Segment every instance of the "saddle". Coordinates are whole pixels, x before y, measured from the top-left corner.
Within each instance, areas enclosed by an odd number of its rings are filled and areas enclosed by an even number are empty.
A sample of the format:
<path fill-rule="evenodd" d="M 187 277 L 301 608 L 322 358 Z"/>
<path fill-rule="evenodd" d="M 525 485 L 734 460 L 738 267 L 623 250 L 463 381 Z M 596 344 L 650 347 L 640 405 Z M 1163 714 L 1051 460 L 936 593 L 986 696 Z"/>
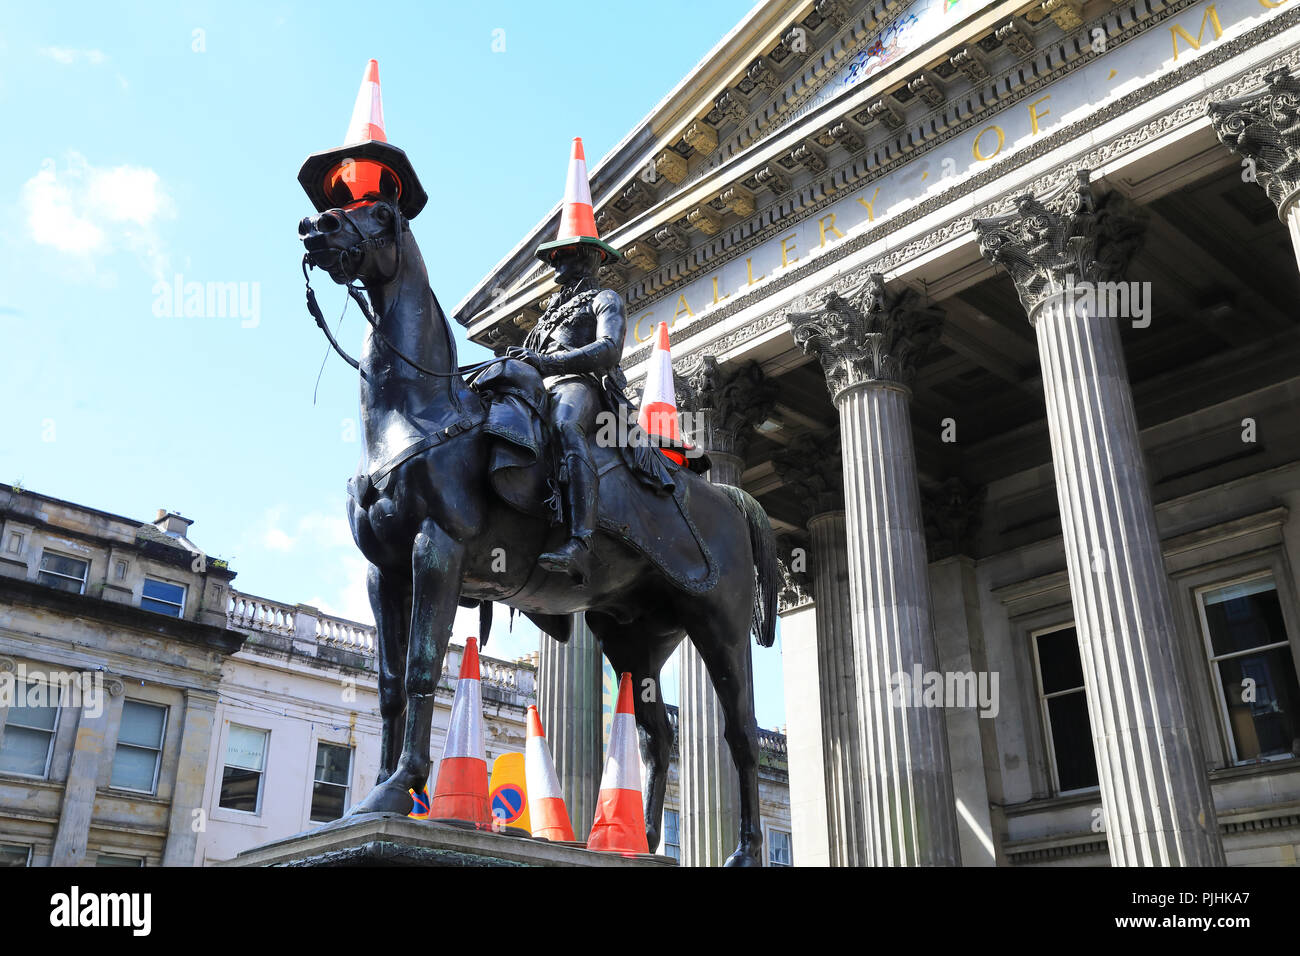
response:
<path fill-rule="evenodd" d="M 691 453 L 689 469 L 666 460 L 673 482 L 663 493 L 656 493 L 632 470 L 637 454 L 626 454 L 633 449 L 596 441 L 592 435 L 592 452 L 600 485 L 598 523 L 600 530 L 622 541 L 647 558 L 675 585 L 690 593 L 705 593 L 715 585 L 718 575 L 717 564 L 690 515 L 690 470 L 708 466 L 708 460 L 684 445 L 664 442 L 663 446 Z M 494 492 L 506 503 L 524 514 L 545 518 L 555 526 L 564 522 L 562 497 L 554 469 L 550 428 L 550 399 L 541 375 L 530 365 L 513 359 L 491 365 L 469 383 L 485 401 L 488 410 L 482 428 L 491 438 L 487 473 Z M 633 441 L 646 440 L 633 420 L 619 433 Z"/>

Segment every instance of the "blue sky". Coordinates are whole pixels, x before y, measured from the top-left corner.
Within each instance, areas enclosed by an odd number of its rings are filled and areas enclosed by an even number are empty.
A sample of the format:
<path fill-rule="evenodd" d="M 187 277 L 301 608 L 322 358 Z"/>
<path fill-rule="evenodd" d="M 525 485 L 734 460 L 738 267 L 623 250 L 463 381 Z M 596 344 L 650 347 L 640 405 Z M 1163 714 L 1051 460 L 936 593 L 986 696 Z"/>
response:
<path fill-rule="evenodd" d="M 440 303 L 448 310 L 560 199 L 570 138 L 581 135 L 594 165 L 746 14 L 747 0 L 659 0 L 654 4 L 521 3 L 231 3 L 26 5 L 5 17 L 0 39 L 0 103 L 9 133 L 0 161 L 0 195 L 9 223 L 0 233 L 1 480 L 96 508 L 148 520 L 162 506 L 196 520 L 190 537 L 210 554 L 230 559 L 240 589 L 369 621 L 361 563 L 343 518 L 344 486 L 358 463 L 356 375 L 331 357 L 312 401 L 325 343 L 304 309 L 296 224 L 311 209 L 295 178 L 307 153 L 341 144 L 366 59 L 378 58 L 389 139 L 408 152 L 431 200 L 414 225 Z M 183 283 L 235 283 L 244 297 L 242 314 L 186 318 L 169 308 L 177 275 Z M 779 650 L 755 653 L 760 725 L 783 724 Z M 489 654 L 511 657 L 537 647 L 538 633 L 527 624 L 495 631 Z M 351 308 L 341 338 L 351 352 L 359 349 L 360 318 Z M 343 303 L 339 288 L 316 283 L 331 322 Z M 486 354 L 460 336 L 462 362 Z"/>

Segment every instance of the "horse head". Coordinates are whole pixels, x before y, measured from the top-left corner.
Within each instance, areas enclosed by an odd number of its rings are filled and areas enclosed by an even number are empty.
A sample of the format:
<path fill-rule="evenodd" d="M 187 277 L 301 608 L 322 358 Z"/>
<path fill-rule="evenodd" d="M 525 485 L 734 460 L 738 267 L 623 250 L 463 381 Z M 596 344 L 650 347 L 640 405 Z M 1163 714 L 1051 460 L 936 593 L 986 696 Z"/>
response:
<path fill-rule="evenodd" d="M 346 285 L 359 278 L 364 285 L 383 284 L 395 277 L 400 270 L 403 232 L 409 231 L 409 223 L 399 212 L 395 196 L 365 199 L 303 218 L 299 225 L 299 235 L 311 264 L 326 271 L 335 282 Z"/>

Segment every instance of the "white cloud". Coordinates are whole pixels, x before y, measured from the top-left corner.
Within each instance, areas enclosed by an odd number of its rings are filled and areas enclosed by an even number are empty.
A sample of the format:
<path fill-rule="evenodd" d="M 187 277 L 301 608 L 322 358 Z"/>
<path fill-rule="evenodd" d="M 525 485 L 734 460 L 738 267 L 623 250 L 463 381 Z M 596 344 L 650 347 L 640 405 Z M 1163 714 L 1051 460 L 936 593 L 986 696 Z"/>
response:
<path fill-rule="evenodd" d="M 96 49 L 89 49 L 85 50 L 53 46 L 41 48 L 38 53 L 63 65 L 72 65 L 83 62 L 93 66 L 103 65 L 108 59 L 107 55 Z"/>
<path fill-rule="evenodd" d="M 156 172 L 146 167 L 124 165 L 108 168 L 93 167 L 80 153 L 72 152 L 61 170 L 53 158 L 43 161 L 40 171 L 23 185 L 21 198 L 31 236 L 38 243 L 86 259 L 104 256 L 122 247 L 141 256 L 156 278 L 166 272 L 166 258 L 156 229 L 160 220 L 174 216 L 173 205 Z"/>
<path fill-rule="evenodd" d="M 293 538 L 280 528 L 272 527 L 266 530 L 262 539 L 263 545 L 270 550 L 284 552 L 293 550 L 295 543 Z"/>

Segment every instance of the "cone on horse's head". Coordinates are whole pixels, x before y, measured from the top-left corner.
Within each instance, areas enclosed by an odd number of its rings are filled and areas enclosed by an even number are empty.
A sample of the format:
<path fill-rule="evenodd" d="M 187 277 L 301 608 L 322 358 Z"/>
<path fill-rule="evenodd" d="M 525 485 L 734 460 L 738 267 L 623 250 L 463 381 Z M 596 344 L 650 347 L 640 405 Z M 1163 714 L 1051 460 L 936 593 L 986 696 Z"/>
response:
<path fill-rule="evenodd" d="M 596 227 L 584 152 L 581 137 L 574 137 L 569 163 L 560 221 L 556 240 L 541 244 L 534 253 L 544 262 L 550 263 L 559 249 L 575 246 L 587 245 L 600 249 L 602 261 L 618 260 L 623 258 L 622 254 L 600 238 Z"/>
<path fill-rule="evenodd" d="M 405 219 L 413 219 L 426 204 L 428 198 L 406 154 L 388 142 L 384 120 L 377 61 L 371 58 L 367 63 L 356 99 L 343 146 L 313 154 L 305 161 L 297 177 L 318 212 L 367 200 L 386 199 L 395 202 Z"/>
<path fill-rule="evenodd" d="M 647 368 L 647 372 L 637 424 L 647 435 L 654 436 L 667 443 L 690 445 L 683 442 L 680 434 L 674 380 L 673 376 L 667 323 L 662 322 L 658 324 L 656 341 Z M 660 447 L 661 453 L 678 465 L 684 465 L 686 460 L 683 453 L 668 447 Z"/>
<path fill-rule="evenodd" d="M 438 766 L 436 787 L 429 808 L 429 818 L 434 819 L 451 819 L 485 825 L 491 824 L 487 766 L 484 742 L 479 661 L 476 638 L 468 638 L 465 645 L 442 758 Z"/>
<path fill-rule="evenodd" d="M 596 813 L 586 849 L 628 853 L 649 853 L 647 840 L 641 788 L 637 730 L 634 717 L 631 673 L 621 674 L 617 708 L 613 718 L 606 763 L 602 778 Z"/>
<path fill-rule="evenodd" d="M 532 837 L 554 841 L 574 841 L 574 835 L 555 768 L 536 706 L 530 705 L 527 712 L 527 730 L 525 764 L 526 789 Z"/>

